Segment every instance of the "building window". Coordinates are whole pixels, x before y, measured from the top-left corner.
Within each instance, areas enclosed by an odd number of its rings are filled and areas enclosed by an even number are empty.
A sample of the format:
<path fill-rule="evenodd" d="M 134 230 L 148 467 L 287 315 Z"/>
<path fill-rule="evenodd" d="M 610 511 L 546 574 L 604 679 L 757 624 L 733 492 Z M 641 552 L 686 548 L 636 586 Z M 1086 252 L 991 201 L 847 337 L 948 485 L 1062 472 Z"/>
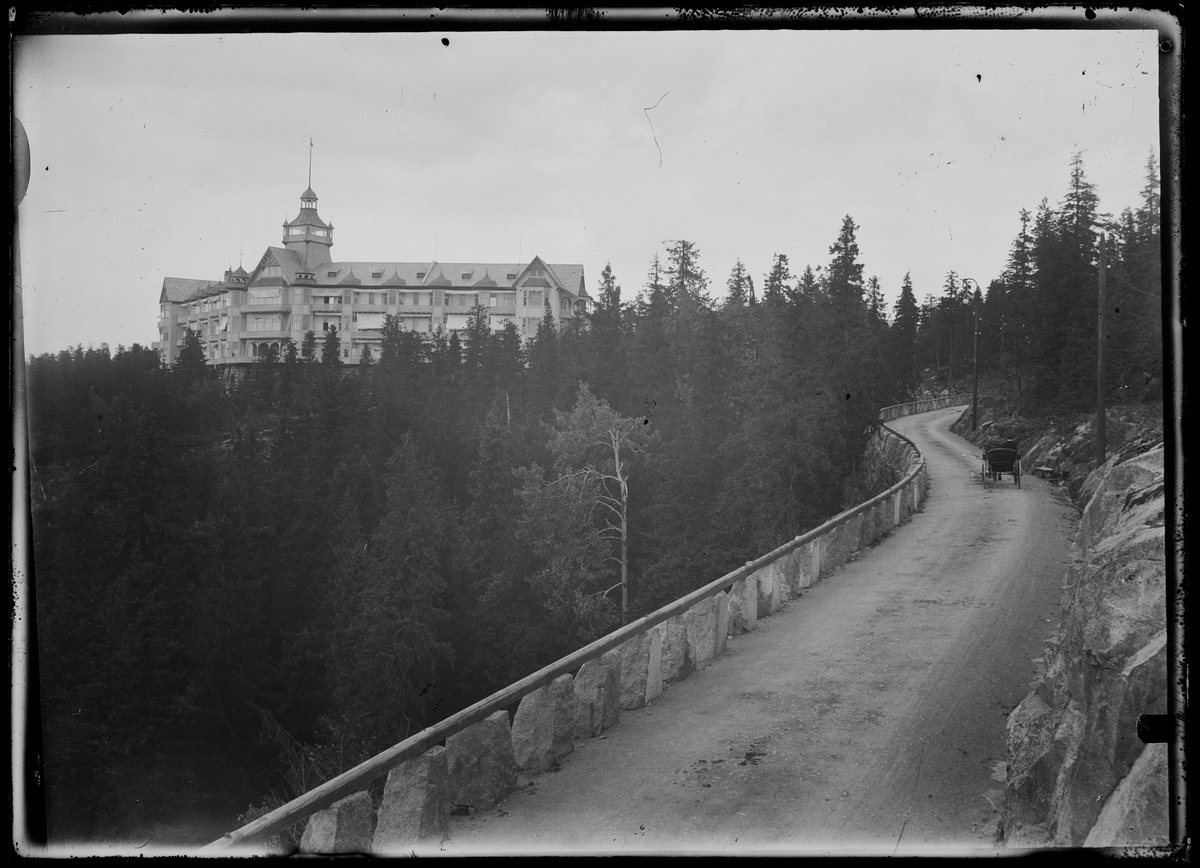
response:
<path fill-rule="evenodd" d="M 418 272 L 417 275 L 416 275 L 418 279 L 422 279 L 426 276 L 426 272 Z"/>
<path fill-rule="evenodd" d="M 336 277 L 338 273 L 336 270 L 332 270 L 327 272 L 327 276 L 330 277 Z"/>
<path fill-rule="evenodd" d="M 570 307 L 569 300 L 564 296 L 560 301 L 560 311 L 568 311 Z"/>
<path fill-rule="evenodd" d="M 461 274 L 461 279 L 466 280 L 471 278 L 472 272 L 465 272 Z"/>
<path fill-rule="evenodd" d="M 272 265 L 268 266 L 264 266 L 260 269 L 259 276 L 260 278 L 269 277 L 277 277 L 282 276 L 282 271 L 280 265 Z"/>
<path fill-rule="evenodd" d="M 507 273 L 506 275 L 506 279 L 509 280 L 515 280 L 518 274 L 514 273 Z"/>
<path fill-rule="evenodd" d="M 249 289 L 249 302 L 251 305 L 264 304 L 279 304 L 282 300 L 282 290 L 278 287 L 274 287 L 263 289 Z"/>
<path fill-rule="evenodd" d="M 372 278 L 381 278 L 383 273 L 382 271 L 373 271 L 372 274 Z"/>
<path fill-rule="evenodd" d="M 281 329 L 281 318 L 278 314 L 274 316 L 252 316 L 248 317 L 248 331 L 277 331 Z"/>

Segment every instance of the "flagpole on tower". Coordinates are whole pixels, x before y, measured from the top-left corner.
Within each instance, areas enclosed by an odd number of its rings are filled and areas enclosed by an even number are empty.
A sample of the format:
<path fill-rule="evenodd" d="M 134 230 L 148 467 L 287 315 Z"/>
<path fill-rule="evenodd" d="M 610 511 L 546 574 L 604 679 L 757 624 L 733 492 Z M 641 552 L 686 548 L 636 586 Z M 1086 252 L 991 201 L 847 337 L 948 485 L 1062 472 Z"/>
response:
<path fill-rule="evenodd" d="M 311 190 L 311 172 L 312 160 L 313 142 L 310 136 L 310 155 L 308 177 L 308 186 Z"/>

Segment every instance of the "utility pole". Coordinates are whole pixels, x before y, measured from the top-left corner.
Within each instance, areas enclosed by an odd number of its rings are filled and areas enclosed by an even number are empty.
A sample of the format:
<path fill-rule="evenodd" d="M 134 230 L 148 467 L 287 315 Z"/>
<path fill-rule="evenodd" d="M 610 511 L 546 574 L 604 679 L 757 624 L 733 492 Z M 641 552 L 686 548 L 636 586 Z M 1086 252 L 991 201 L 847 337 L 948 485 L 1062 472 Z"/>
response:
<path fill-rule="evenodd" d="M 1096 443 L 1098 464 L 1103 464 L 1106 458 L 1106 375 L 1104 315 L 1106 304 L 1106 235 L 1101 233 L 1099 254 L 1098 303 L 1097 396 L 1096 425 Z"/>
<path fill-rule="evenodd" d="M 978 306 L 976 305 L 974 316 L 973 357 L 973 387 L 972 410 L 972 431 L 977 430 L 978 390 L 978 352 L 979 318 Z M 961 278 L 964 289 L 967 283 L 974 283 L 978 290 L 979 284 L 972 278 Z"/>
<path fill-rule="evenodd" d="M 976 431 L 977 425 L 978 393 L 978 347 L 979 325 L 979 315 L 977 309 L 975 315 L 973 350 L 973 388 L 972 411 L 972 431 Z"/>

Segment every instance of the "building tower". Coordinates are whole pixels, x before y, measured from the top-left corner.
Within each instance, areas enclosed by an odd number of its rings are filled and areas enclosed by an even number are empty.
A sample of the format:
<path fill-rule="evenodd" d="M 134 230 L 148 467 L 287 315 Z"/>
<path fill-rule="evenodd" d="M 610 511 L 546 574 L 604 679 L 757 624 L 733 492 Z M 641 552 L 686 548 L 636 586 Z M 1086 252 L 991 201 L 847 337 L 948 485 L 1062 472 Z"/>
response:
<path fill-rule="evenodd" d="M 311 269 L 331 261 L 330 249 L 333 243 L 332 235 L 333 226 L 324 222 L 317 214 L 317 197 L 310 185 L 301 196 L 301 206 L 299 214 L 293 221 L 283 223 L 283 244 L 286 249 L 297 251 L 303 264 Z"/>

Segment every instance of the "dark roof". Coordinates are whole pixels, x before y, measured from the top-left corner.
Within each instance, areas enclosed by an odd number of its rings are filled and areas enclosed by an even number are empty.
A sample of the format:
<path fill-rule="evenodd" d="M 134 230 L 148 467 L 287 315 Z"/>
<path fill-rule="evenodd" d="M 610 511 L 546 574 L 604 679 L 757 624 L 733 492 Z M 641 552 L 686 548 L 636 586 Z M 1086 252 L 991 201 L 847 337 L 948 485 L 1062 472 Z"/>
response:
<path fill-rule="evenodd" d="M 546 263 L 547 267 L 558 280 L 562 287 L 579 298 L 590 300 L 590 296 L 587 292 L 583 266 L 579 264 L 552 264 Z"/>
<path fill-rule="evenodd" d="M 306 208 L 302 208 L 299 215 L 293 220 L 285 224 L 285 226 L 292 226 L 311 225 L 332 230 L 332 225 L 324 222 L 316 213 L 316 209 Z"/>
<path fill-rule="evenodd" d="M 214 284 L 214 281 L 169 277 L 165 276 L 160 297 L 160 302 L 182 302 L 190 300 Z"/>
<path fill-rule="evenodd" d="M 317 199 L 317 196 L 310 186 L 309 186 L 304 193 L 301 194 L 301 199 Z"/>
<path fill-rule="evenodd" d="M 502 290 L 515 288 L 516 280 L 509 280 L 507 274 L 524 275 L 530 266 L 539 265 L 545 268 L 548 285 L 561 287 L 576 298 L 590 300 L 584 281 L 584 267 L 580 264 L 549 264 L 537 258 L 527 264 L 509 263 L 380 262 L 376 261 L 332 262 L 305 268 L 297 251 L 282 247 L 268 247 L 274 262 L 281 266 L 284 279 L 289 284 L 295 282 L 297 271 L 313 272 L 316 283 L 323 286 L 350 285 L 368 287 L 445 287 L 459 289 L 495 287 Z M 463 273 L 472 273 L 472 278 L 461 278 Z M 193 286 L 208 282 L 192 282 Z"/>
<path fill-rule="evenodd" d="M 296 272 L 302 270 L 312 271 L 304 268 L 299 255 L 296 251 L 279 247 L 269 247 L 268 251 L 273 259 L 274 263 L 280 265 L 284 281 L 288 284 L 294 283 L 296 279 Z M 265 282 L 255 281 L 256 285 L 271 285 Z"/>

